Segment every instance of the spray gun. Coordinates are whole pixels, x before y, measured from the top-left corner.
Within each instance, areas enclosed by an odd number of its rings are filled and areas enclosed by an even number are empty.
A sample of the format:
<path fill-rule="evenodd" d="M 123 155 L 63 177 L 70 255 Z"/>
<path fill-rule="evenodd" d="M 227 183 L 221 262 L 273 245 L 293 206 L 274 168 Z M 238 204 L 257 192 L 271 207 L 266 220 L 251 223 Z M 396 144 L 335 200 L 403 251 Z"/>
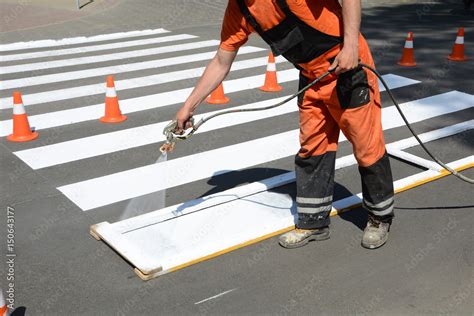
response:
<path fill-rule="evenodd" d="M 196 124 L 194 124 L 194 118 L 190 117 L 188 121 L 184 125 L 192 125 L 181 134 L 175 134 L 178 127 L 178 122 L 175 120 L 172 121 L 164 128 L 163 133 L 165 135 L 166 141 L 160 148 L 161 153 L 167 153 L 173 151 L 175 145 L 178 140 L 185 140 L 191 137 L 194 133 L 206 120 L 202 119 Z"/>

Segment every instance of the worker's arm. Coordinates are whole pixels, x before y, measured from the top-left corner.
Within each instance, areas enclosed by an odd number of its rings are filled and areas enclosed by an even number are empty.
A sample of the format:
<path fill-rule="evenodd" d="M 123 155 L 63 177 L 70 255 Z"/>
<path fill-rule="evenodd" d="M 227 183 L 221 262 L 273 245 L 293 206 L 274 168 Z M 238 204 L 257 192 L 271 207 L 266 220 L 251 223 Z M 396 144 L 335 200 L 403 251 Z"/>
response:
<path fill-rule="evenodd" d="M 219 48 L 214 58 L 210 62 L 190 95 L 185 102 L 181 109 L 177 112 L 176 119 L 178 123 L 178 128 L 176 133 L 181 133 L 183 128 L 188 128 L 191 126 L 183 126 L 184 123 L 187 122 L 194 111 L 198 106 L 224 79 L 228 73 L 238 51 L 229 51 Z"/>
<path fill-rule="evenodd" d="M 358 64 L 358 43 L 361 19 L 361 0 L 341 0 L 342 4 L 343 21 L 344 29 L 344 38 L 343 47 L 340 52 L 336 57 L 333 63 L 330 67 L 331 70 L 336 67 L 336 73 L 341 73 L 356 68 Z"/>

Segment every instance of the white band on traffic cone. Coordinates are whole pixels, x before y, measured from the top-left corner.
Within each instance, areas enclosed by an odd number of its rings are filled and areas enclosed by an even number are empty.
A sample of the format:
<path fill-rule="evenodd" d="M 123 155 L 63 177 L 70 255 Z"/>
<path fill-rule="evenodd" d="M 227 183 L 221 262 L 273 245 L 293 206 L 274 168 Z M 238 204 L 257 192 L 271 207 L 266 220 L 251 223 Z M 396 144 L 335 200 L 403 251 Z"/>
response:
<path fill-rule="evenodd" d="M 455 44 L 464 44 L 464 37 L 462 36 L 458 36 L 456 39 Z"/>
<path fill-rule="evenodd" d="M 13 110 L 13 114 L 16 115 L 21 115 L 26 113 L 25 110 L 24 105 L 22 104 L 14 104 Z"/>
<path fill-rule="evenodd" d="M 106 93 L 106 97 L 117 97 L 116 91 L 115 88 L 113 88 L 107 87 Z"/>
<path fill-rule="evenodd" d="M 412 49 L 413 47 L 413 41 L 411 40 L 407 40 L 405 43 L 405 48 L 407 48 Z"/>
<path fill-rule="evenodd" d="M 276 64 L 274 63 L 268 63 L 267 66 L 267 71 L 271 71 L 275 72 L 276 70 Z"/>

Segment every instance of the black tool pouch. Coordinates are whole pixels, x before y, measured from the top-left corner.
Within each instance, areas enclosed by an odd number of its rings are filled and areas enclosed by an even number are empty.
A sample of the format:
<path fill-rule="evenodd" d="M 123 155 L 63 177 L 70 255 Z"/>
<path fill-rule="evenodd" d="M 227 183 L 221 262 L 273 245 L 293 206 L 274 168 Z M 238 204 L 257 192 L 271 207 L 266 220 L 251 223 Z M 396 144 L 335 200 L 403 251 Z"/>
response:
<path fill-rule="evenodd" d="M 352 108 L 356 108 L 368 104 L 370 100 L 370 91 L 367 74 L 362 67 L 363 66 L 359 66 L 352 70 L 342 73 L 338 77 L 336 87 L 338 97 L 341 108 L 345 109 Z"/>

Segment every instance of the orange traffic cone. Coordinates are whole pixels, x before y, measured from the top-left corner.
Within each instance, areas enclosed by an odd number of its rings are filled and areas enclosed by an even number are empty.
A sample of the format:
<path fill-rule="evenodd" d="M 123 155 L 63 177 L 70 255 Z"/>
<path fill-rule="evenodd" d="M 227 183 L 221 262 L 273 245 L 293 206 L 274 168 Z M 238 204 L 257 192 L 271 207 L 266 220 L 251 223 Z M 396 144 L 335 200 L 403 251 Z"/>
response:
<path fill-rule="evenodd" d="M 100 121 L 106 123 L 119 123 L 124 121 L 128 118 L 126 116 L 121 114 L 118 99 L 116 92 L 115 87 L 113 76 L 108 76 L 107 79 L 106 91 L 105 108 L 105 115 L 99 119 Z"/>
<path fill-rule="evenodd" d="M 397 63 L 402 66 L 407 66 L 411 67 L 416 66 L 416 63 L 414 59 L 413 37 L 413 32 L 409 32 L 407 36 L 401 60 Z"/>
<path fill-rule="evenodd" d="M 270 51 L 268 58 L 268 61 L 266 73 L 264 85 L 259 89 L 266 92 L 274 92 L 281 91 L 282 87 L 278 84 L 277 80 L 277 76 L 275 60 L 273 53 Z"/>
<path fill-rule="evenodd" d="M 231 100 L 225 96 L 224 93 L 223 84 L 221 83 L 211 94 L 207 99 L 207 103 L 212 104 L 224 104 L 229 102 Z"/>
<path fill-rule="evenodd" d="M 0 316 L 7 316 L 9 315 L 8 308 L 6 304 L 5 299 L 4 299 L 2 290 L 0 288 Z"/>
<path fill-rule="evenodd" d="M 453 47 L 452 52 L 448 57 L 449 60 L 456 61 L 466 61 L 467 59 L 464 55 L 464 28 L 462 27 L 458 29 L 458 31 L 454 46 Z"/>
<path fill-rule="evenodd" d="M 38 137 L 38 132 L 32 132 L 29 123 L 25 108 L 23 104 L 22 97 L 20 92 L 17 91 L 13 93 L 13 132 L 11 135 L 7 136 L 7 140 L 14 142 L 24 142 L 33 140 Z"/>

